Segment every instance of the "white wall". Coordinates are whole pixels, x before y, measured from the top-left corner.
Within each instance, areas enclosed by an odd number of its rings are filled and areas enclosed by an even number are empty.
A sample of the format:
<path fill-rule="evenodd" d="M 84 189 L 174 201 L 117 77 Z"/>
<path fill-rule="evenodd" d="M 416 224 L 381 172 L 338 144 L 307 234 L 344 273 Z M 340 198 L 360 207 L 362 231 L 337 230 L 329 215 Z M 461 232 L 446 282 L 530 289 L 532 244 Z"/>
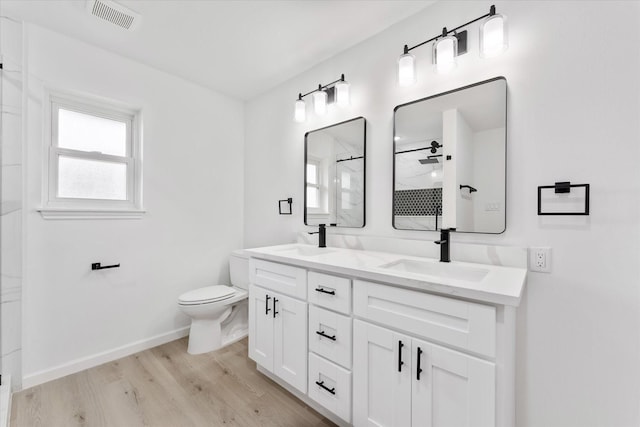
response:
<path fill-rule="evenodd" d="M 302 217 L 304 132 L 361 115 L 367 119 L 367 226 L 363 229 L 333 230 L 329 233 L 346 233 L 434 240 L 437 233 L 394 230 L 391 225 L 393 106 L 503 74 L 507 78 L 509 95 L 508 119 L 507 230 L 503 235 L 453 234 L 452 242 L 481 242 L 504 245 L 549 246 L 553 247 L 553 273 L 530 273 L 524 300 L 518 312 L 517 414 L 518 426 L 635 426 L 639 425 L 640 295 L 640 170 L 639 87 L 640 63 L 639 2 L 496 2 L 497 10 L 509 16 L 510 49 L 502 56 L 488 61 L 478 58 L 476 27 L 469 32 L 470 54 L 460 57 L 459 68 L 449 75 L 436 75 L 430 68 L 428 46 L 416 50 L 419 84 L 401 89 L 395 82 L 395 65 L 404 44 L 417 43 L 441 30 L 472 19 L 488 11 L 491 2 L 446 2 L 438 3 L 249 102 L 246 109 L 245 202 L 245 245 L 249 247 L 289 242 L 297 231 L 306 231 Z M 592 184 L 590 217 L 545 218 L 536 216 L 536 187 L 563 180 Z M 312 115 L 304 125 L 292 122 L 295 94 L 336 79 L 342 72 L 352 84 L 352 107 L 333 111 L 321 119 Z M 277 199 L 293 196 L 294 216 L 277 216 Z"/>
<path fill-rule="evenodd" d="M 24 372 L 26 385 L 47 378 L 59 366 L 186 327 L 189 319 L 180 313 L 177 306 L 177 295 L 194 288 L 228 281 L 228 254 L 242 245 L 243 187 L 243 104 L 183 80 L 84 43 L 33 25 L 28 25 L 28 72 L 29 76 L 27 214 L 27 273 L 24 298 Z M 142 109 L 144 206 L 147 212 L 141 220 L 44 220 L 36 210 L 41 204 L 41 175 L 43 155 L 42 103 L 44 86 L 105 97 Z M 121 263 L 121 268 L 102 272 L 90 272 L 91 262 Z"/>
<path fill-rule="evenodd" d="M 504 127 L 495 128 L 474 133 L 472 146 L 474 163 L 472 185 L 479 190 L 471 195 L 473 203 L 475 230 L 501 230 L 504 226 L 504 188 L 493 183 L 503 182 L 505 178 L 505 171 L 503 166 L 504 158 Z M 487 210 L 493 208 L 497 210 Z"/>

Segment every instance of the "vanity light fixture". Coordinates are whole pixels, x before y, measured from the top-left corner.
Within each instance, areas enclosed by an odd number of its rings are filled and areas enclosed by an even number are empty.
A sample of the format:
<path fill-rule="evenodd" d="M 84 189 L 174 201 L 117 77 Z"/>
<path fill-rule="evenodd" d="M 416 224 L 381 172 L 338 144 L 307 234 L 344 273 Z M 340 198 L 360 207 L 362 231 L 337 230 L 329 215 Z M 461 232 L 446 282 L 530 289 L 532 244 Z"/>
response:
<path fill-rule="evenodd" d="M 304 122 L 306 119 L 306 105 L 303 99 L 302 100 L 302 95 L 300 92 L 298 100 L 297 99 L 295 103 L 294 120 L 297 122 Z"/>
<path fill-rule="evenodd" d="M 314 110 L 317 115 L 322 115 L 326 114 L 327 110 L 328 93 L 324 90 L 320 84 L 317 90 L 312 95 Z"/>
<path fill-rule="evenodd" d="M 409 86 L 413 85 L 416 81 L 415 68 L 415 56 L 409 53 L 409 49 L 406 44 L 404 47 L 404 53 L 399 57 L 398 62 L 398 81 L 401 86 Z"/>
<path fill-rule="evenodd" d="M 334 85 L 335 91 L 335 98 L 336 104 L 340 107 L 344 107 L 349 106 L 350 102 L 350 87 L 349 83 L 344 80 L 344 75 L 342 75 L 340 80 Z"/>
<path fill-rule="evenodd" d="M 488 13 L 450 30 L 445 27 L 441 34 L 411 47 L 404 45 L 403 53 L 398 60 L 398 82 L 400 86 L 409 86 L 416 83 L 415 58 L 410 51 L 431 42 L 435 42 L 432 49 L 433 63 L 437 72 L 445 73 L 456 67 L 456 57 L 467 52 L 467 30 L 459 31 L 463 28 L 478 21 L 483 20 L 480 29 L 480 56 L 484 58 L 498 55 L 508 48 L 506 17 L 496 13 L 495 5 L 492 5 Z"/>
<path fill-rule="evenodd" d="M 496 13 L 495 6 L 491 6 L 489 15 L 482 23 L 480 27 L 480 53 L 481 57 L 486 58 L 496 56 L 503 52 L 508 48 L 507 30 L 507 20 L 505 16 Z"/>
<path fill-rule="evenodd" d="M 433 46 L 433 62 L 438 73 L 447 73 L 457 66 L 456 58 L 458 54 L 458 38 L 454 35 L 447 35 L 448 33 L 446 27 L 442 30 L 442 36 L 440 39 L 436 40 Z"/>
<path fill-rule="evenodd" d="M 307 96 L 312 95 L 312 101 L 315 113 L 318 115 L 324 115 L 327 111 L 327 105 L 334 103 L 341 107 L 347 107 L 350 103 L 350 84 L 345 80 L 344 73 L 339 79 L 325 85 L 319 84 L 317 89 L 304 94 L 300 93 L 295 103 L 294 116 L 294 120 L 299 123 L 306 121 L 306 105 L 304 99 Z"/>

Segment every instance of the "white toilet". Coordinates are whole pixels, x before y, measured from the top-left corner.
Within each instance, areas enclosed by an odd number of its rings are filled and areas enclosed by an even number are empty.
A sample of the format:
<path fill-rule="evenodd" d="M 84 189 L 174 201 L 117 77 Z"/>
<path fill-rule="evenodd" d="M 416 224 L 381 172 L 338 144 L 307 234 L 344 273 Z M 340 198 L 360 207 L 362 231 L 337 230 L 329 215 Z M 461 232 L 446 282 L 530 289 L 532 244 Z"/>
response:
<path fill-rule="evenodd" d="M 182 294 L 178 299 L 180 310 L 192 319 L 189 337 L 188 354 L 199 354 L 213 351 L 245 337 L 248 333 L 248 306 L 247 302 L 249 282 L 249 275 L 248 256 L 241 251 L 235 251 L 231 254 L 229 262 L 231 286 L 224 285 L 210 286 L 197 289 Z"/>

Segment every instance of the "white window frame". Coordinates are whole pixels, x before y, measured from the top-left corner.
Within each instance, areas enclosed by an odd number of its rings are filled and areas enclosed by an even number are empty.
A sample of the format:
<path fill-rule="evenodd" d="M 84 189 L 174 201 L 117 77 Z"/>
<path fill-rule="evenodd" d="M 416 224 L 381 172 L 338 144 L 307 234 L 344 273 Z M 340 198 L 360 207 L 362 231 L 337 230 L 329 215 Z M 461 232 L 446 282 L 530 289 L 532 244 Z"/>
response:
<path fill-rule="evenodd" d="M 317 189 L 317 198 L 316 203 L 318 207 L 307 207 L 308 213 L 314 214 L 323 212 L 322 199 L 322 187 L 321 160 L 309 157 L 306 162 L 315 166 L 316 174 L 316 184 L 311 183 L 309 180 L 309 176 L 307 176 L 307 169 L 305 169 L 305 180 L 306 182 L 305 191 L 308 195 L 307 188 L 311 187 Z"/>
<path fill-rule="evenodd" d="M 44 218 L 49 219 L 94 218 L 98 219 L 113 218 L 122 218 L 131 219 L 140 218 L 144 212 L 142 208 L 142 158 L 141 135 L 141 112 L 110 101 L 82 95 L 46 90 L 44 100 L 44 137 L 45 146 L 42 200 L 42 206 L 39 210 Z M 58 169 L 60 156 L 121 164 L 125 164 L 127 169 L 127 200 L 121 200 L 66 198 L 58 196 Z M 58 117 L 60 108 L 67 110 L 126 123 L 127 136 L 125 157 L 58 147 Z"/>

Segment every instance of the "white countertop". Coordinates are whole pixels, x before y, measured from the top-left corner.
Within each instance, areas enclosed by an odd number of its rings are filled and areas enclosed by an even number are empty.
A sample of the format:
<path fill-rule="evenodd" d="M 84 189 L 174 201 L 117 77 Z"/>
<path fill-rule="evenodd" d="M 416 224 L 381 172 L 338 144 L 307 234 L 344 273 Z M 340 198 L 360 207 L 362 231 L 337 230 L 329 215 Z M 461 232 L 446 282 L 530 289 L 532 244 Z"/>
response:
<path fill-rule="evenodd" d="M 461 262 L 440 263 L 435 259 L 383 252 L 350 249 L 337 247 L 321 248 L 312 245 L 296 244 L 290 244 L 258 248 L 246 249 L 250 257 L 293 265 L 315 270 L 385 283 L 394 286 L 425 291 L 484 302 L 518 307 L 526 281 L 527 269 Z M 385 268 L 381 266 L 397 263 L 414 264 L 425 265 L 430 262 L 435 270 L 441 270 L 443 274 L 428 274 Z M 448 274 L 448 270 L 480 272 L 485 276 L 480 280 L 467 280 L 456 277 L 456 273 Z"/>

